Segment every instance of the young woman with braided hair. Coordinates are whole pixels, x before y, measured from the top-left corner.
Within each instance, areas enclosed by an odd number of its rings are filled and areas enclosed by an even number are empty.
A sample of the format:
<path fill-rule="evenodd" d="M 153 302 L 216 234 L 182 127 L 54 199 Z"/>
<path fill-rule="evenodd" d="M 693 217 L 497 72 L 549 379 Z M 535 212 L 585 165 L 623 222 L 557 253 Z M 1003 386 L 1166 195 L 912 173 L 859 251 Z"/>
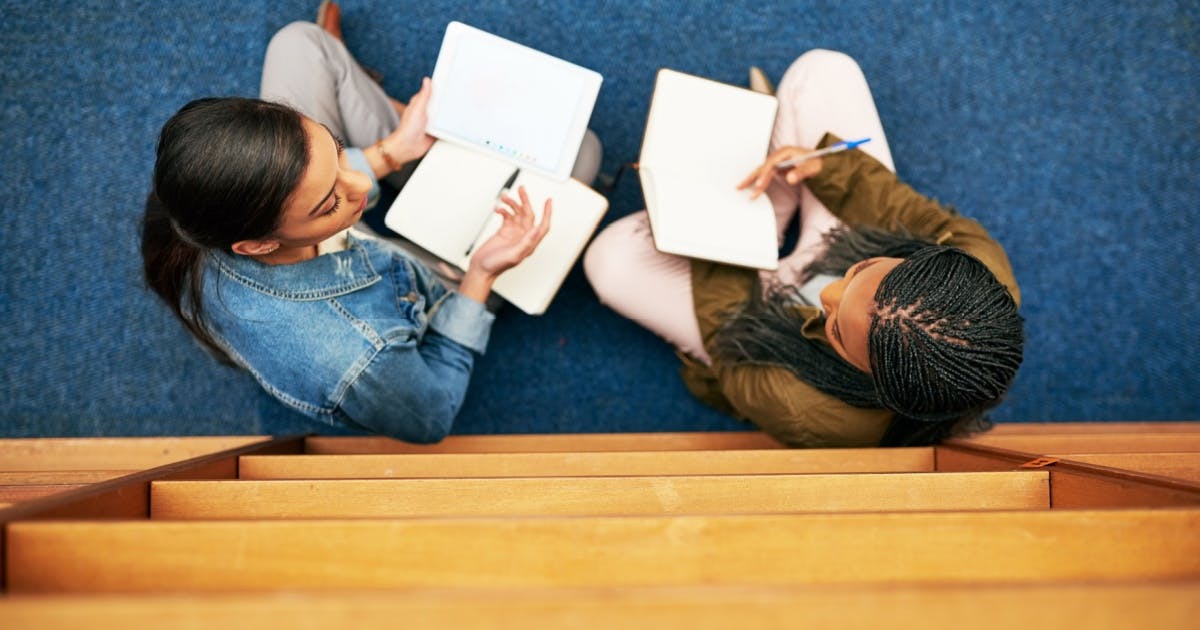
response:
<path fill-rule="evenodd" d="M 740 184 L 754 195 L 767 193 L 775 207 L 780 240 L 795 212 L 800 211 L 801 233 L 795 250 L 780 260 L 779 269 L 770 273 L 663 254 L 654 249 L 644 211 L 616 221 L 596 238 L 585 257 L 585 270 L 601 301 L 672 342 L 679 350 L 684 381 L 695 396 L 718 409 L 750 421 L 783 442 L 798 447 L 829 447 L 921 445 L 991 426 L 983 414 L 1003 398 L 1022 359 L 1024 340 L 1018 288 L 1005 252 L 979 224 L 923 196 L 896 178 L 889 148 L 864 76 L 852 58 L 832 51 L 814 50 L 800 57 L 781 79 L 778 95 L 780 102 L 769 158 Z M 780 174 L 778 164 L 838 141 L 839 137 L 872 137 L 861 149 L 808 159 Z"/>

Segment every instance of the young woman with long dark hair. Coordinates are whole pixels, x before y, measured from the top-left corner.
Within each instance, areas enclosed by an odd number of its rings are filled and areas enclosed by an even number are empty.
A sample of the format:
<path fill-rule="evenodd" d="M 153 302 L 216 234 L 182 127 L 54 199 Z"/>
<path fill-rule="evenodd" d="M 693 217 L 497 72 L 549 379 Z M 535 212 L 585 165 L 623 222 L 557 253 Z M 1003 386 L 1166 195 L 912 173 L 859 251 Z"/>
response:
<path fill-rule="evenodd" d="M 788 445 L 810 447 L 921 445 L 990 426 L 984 414 L 1006 395 L 1023 355 L 1023 321 L 1018 311 L 1020 295 L 1006 254 L 981 225 L 914 191 L 896 177 L 888 143 L 863 74 L 850 56 L 818 49 L 799 57 L 779 83 L 779 108 L 769 158 L 740 184 L 754 196 L 766 192 L 775 206 L 780 239 L 797 210 L 801 213 L 800 240 L 772 274 L 656 252 L 643 211 L 614 222 L 595 239 L 584 259 L 587 276 L 603 302 L 676 345 L 683 363 L 682 376 L 692 393 L 715 408 L 750 421 Z M 845 138 L 871 137 L 860 149 L 805 160 L 782 170 L 779 164 L 835 142 Z"/>
<path fill-rule="evenodd" d="M 163 126 L 142 228 L 142 254 L 147 282 L 204 348 L 220 360 L 249 371 L 264 389 L 284 404 L 322 422 L 359 428 L 415 442 L 436 442 L 448 433 L 463 400 L 475 358 L 485 350 L 494 316 L 484 307 L 495 278 L 527 257 L 550 228 L 551 200 L 545 200 L 543 220 L 535 222 L 532 202 L 523 189 L 497 210 L 505 219 L 499 232 L 476 250 L 456 289 L 448 289 L 427 267 L 397 245 L 353 228 L 363 212 L 379 198 L 379 182 L 426 153 L 434 140 L 425 134 L 426 106 L 432 90 L 428 78 L 406 106 L 388 97 L 345 50 L 333 6 L 324 29 L 312 23 L 291 23 L 271 40 L 264 63 L 261 99 L 205 98 L 187 104 Z M 575 174 L 589 182 L 599 164 L 599 144 L 592 136 L 582 151 Z"/>

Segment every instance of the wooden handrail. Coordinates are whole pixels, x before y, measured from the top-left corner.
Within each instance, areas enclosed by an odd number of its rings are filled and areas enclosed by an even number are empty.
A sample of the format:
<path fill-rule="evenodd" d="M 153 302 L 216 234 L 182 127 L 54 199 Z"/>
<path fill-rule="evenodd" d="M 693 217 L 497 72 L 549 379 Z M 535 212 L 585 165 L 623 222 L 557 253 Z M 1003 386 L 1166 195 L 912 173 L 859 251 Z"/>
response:
<path fill-rule="evenodd" d="M 1039 466 L 1050 472 L 1051 508 L 1104 508 L 1127 507 L 1187 506 L 1200 505 L 1200 484 L 1178 479 L 1079 462 L 1047 458 L 1042 454 L 1025 452 L 980 445 L 960 440 L 951 440 L 935 448 L 935 470 L 942 472 L 956 472 L 1012 470 L 1032 465 L 1040 459 Z"/>

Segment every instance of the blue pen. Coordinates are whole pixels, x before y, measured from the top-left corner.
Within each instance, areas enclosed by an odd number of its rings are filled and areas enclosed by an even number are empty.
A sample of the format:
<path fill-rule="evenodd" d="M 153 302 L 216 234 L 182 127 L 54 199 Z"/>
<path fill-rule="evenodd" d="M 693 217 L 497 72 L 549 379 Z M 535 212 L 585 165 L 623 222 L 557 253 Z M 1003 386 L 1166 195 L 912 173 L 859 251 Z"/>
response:
<path fill-rule="evenodd" d="M 869 137 L 856 140 L 838 142 L 827 147 L 799 157 L 789 159 L 776 164 L 775 167 L 781 169 L 793 167 L 809 159 L 839 152 L 855 148 L 862 144 L 869 142 L 871 140 Z"/>

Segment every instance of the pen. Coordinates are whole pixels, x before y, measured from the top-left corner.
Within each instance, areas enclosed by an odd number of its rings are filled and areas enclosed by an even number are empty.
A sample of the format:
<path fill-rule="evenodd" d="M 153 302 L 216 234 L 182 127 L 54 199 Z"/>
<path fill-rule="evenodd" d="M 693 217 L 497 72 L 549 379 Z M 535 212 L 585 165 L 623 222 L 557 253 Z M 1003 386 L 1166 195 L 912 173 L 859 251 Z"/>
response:
<path fill-rule="evenodd" d="M 862 144 L 869 142 L 870 137 L 857 140 L 843 141 L 834 144 L 805 155 L 783 161 L 775 165 L 776 168 L 783 169 L 793 167 L 809 159 L 843 151 L 855 148 Z"/>
<path fill-rule="evenodd" d="M 518 166 L 511 174 L 495 196 L 493 207 L 497 206 L 501 198 L 506 192 L 510 190 L 521 172 Z M 470 256 L 474 249 L 476 244 L 489 224 L 491 218 L 491 214 L 489 214 L 472 240 L 470 245 L 466 251 L 465 256 Z"/>

